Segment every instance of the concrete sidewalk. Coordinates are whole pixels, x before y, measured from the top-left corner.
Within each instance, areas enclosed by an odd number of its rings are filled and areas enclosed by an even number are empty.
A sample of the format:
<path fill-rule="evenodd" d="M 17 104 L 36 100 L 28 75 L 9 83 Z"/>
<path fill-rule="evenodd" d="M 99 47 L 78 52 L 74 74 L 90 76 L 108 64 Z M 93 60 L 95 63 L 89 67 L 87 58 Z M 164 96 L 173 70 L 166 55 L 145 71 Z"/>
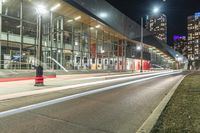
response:
<path fill-rule="evenodd" d="M 40 87 L 36 87 L 34 86 L 35 82 L 34 80 L 17 81 L 7 82 L 1 82 L 0 85 L 0 97 L 4 95 L 6 95 L 18 93 L 31 91 L 47 89 L 58 87 L 66 86 L 69 85 L 73 85 L 83 83 L 94 82 L 107 79 L 114 78 L 129 76 L 136 75 L 140 75 L 141 73 L 92 73 L 94 74 L 81 74 L 63 75 L 59 75 L 55 78 L 45 79 L 44 81 L 45 86 Z M 148 73 L 156 73 L 154 72 L 145 72 Z M 145 74 L 146 73 L 142 73 L 143 74 Z"/>

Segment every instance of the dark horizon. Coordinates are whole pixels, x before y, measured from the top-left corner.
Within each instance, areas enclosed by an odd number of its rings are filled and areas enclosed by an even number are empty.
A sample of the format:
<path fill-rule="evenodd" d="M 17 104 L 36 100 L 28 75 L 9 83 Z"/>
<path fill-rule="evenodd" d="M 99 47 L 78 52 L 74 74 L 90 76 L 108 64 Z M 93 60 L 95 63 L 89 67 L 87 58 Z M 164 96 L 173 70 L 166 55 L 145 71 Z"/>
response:
<path fill-rule="evenodd" d="M 139 0 L 141 1 L 135 0 L 126 0 L 126 2 L 119 0 L 105 0 L 108 2 L 123 13 L 138 23 L 140 23 L 140 18 L 150 14 L 152 12 L 152 8 L 155 6 L 160 6 L 160 13 L 166 14 L 168 23 L 167 22 L 168 32 L 167 30 L 168 45 L 172 46 L 173 44 L 173 35 L 180 35 L 187 36 L 187 17 L 192 15 L 196 12 L 200 12 L 200 1 L 190 0 L 175 0 L 177 1 L 169 0 L 164 1 L 162 0 L 150 0 L 152 1 L 144 0 Z"/>

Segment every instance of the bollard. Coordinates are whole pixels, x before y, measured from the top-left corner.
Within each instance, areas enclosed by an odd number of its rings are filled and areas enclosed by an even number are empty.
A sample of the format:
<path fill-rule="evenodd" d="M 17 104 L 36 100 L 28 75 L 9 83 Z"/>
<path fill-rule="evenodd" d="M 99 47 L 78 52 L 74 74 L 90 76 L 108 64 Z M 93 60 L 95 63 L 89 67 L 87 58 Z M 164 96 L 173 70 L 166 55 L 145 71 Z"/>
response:
<path fill-rule="evenodd" d="M 44 86 L 44 82 L 43 71 L 43 67 L 39 65 L 40 66 L 36 67 L 36 73 L 35 82 L 35 86 Z"/>

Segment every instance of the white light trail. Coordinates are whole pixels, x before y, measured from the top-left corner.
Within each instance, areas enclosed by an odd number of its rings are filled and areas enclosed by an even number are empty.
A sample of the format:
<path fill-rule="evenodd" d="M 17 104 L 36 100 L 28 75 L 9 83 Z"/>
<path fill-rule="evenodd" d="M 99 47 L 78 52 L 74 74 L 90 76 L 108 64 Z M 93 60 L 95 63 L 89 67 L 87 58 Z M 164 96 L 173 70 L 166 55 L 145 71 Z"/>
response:
<path fill-rule="evenodd" d="M 17 114 L 28 111 L 44 107 L 56 104 L 70 100 L 76 99 L 82 97 L 93 94 L 99 93 L 105 91 L 110 90 L 124 86 L 125 86 L 135 83 L 142 82 L 147 80 L 154 79 L 159 77 L 168 76 L 168 75 L 182 73 L 180 72 L 169 72 L 171 73 L 166 73 L 145 78 L 136 80 L 134 81 L 127 82 L 115 85 L 102 88 L 81 93 L 68 96 L 52 100 L 40 103 L 34 104 L 31 105 L 18 108 L 9 110 L 8 111 L 0 112 L 0 118 L 1 118 Z"/>

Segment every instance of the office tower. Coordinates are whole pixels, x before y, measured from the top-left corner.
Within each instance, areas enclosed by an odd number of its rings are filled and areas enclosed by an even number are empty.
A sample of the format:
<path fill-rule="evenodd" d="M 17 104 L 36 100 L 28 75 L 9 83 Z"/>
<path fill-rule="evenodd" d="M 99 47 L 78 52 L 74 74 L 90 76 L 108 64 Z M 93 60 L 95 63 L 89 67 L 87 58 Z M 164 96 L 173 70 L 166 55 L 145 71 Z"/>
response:
<path fill-rule="evenodd" d="M 146 29 L 150 31 L 159 39 L 165 42 L 167 42 L 167 19 L 166 15 L 162 14 L 160 15 L 155 15 L 147 16 L 146 21 Z"/>

